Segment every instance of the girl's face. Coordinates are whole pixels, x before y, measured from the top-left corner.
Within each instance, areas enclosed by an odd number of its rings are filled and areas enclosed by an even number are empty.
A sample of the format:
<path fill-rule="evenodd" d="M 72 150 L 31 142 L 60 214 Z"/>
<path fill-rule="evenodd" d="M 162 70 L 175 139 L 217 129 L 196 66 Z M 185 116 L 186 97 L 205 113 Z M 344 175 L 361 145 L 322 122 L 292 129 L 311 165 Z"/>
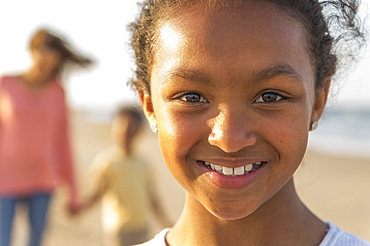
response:
<path fill-rule="evenodd" d="M 170 170 L 180 184 L 211 213 L 220 218 L 232 220 L 242 218 L 250 214 L 273 197 L 279 198 L 286 197 L 285 187 L 302 160 L 305 152 L 310 124 L 319 119 L 326 101 L 327 87 L 315 97 L 314 74 L 306 42 L 304 30 L 300 23 L 267 3 L 248 4 L 241 9 L 227 9 L 204 13 L 193 11 L 161 23 L 158 28 L 158 38 L 151 75 L 151 96 L 141 94 L 144 112 L 150 122 L 157 121 L 159 140 L 164 159 Z"/>
<path fill-rule="evenodd" d="M 54 75 L 58 70 L 62 60 L 61 54 L 57 51 L 53 49 L 49 48 L 45 46 L 41 46 L 41 47 L 33 49 L 32 51 L 32 55 L 35 66 L 38 68 L 39 72 L 47 78 Z"/>

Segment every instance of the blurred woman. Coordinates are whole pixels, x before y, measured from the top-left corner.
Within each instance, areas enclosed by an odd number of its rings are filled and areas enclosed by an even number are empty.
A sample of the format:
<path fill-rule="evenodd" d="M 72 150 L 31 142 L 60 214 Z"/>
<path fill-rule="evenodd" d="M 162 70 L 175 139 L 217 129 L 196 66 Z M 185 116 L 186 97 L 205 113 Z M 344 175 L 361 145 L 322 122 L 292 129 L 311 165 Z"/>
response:
<path fill-rule="evenodd" d="M 68 124 L 67 109 L 65 101 L 65 94 L 60 82 L 60 75 L 66 67 L 85 67 L 91 64 L 91 60 L 79 55 L 70 49 L 68 45 L 63 39 L 44 29 L 38 31 L 32 38 L 30 44 L 30 51 L 33 62 L 29 70 L 19 76 L 6 76 L 0 77 L 0 246 L 9 246 L 16 203 L 24 202 L 29 206 L 30 234 L 29 246 L 36 246 L 41 244 L 46 218 L 51 196 L 59 181 L 63 179 L 69 184 L 70 194 L 68 209 L 71 214 L 75 213 L 79 207 L 68 135 Z"/>

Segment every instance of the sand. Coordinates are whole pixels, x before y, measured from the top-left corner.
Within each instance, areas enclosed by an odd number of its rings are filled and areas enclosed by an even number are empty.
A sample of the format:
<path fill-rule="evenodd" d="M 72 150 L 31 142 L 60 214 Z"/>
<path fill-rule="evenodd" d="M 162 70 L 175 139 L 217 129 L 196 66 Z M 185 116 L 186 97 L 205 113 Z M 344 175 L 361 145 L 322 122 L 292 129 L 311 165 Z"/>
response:
<path fill-rule="evenodd" d="M 301 166 L 295 176 L 295 180 L 298 192 L 304 203 L 323 220 L 333 222 L 344 229 L 370 242 L 370 159 L 362 159 L 338 157 L 308 152 Z M 57 191 L 53 199 L 50 210 L 48 227 L 44 242 L 44 246 L 81 245 L 97 246 L 103 245 L 104 236 L 100 221 L 100 205 L 75 217 L 68 216 L 65 209 L 66 199 L 68 190 L 64 187 L 60 187 Z M 81 196 L 85 196 L 91 191 L 92 185 L 89 179 L 88 172 L 89 165 L 97 152 L 111 144 L 109 133 L 109 128 L 107 124 L 89 121 L 88 114 L 81 112 L 74 112 L 71 117 L 71 133 L 79 188 Z M 137 150 L 140 155 L 148 161 L 154 170 L 160 198 L 170 218 L 174 222 L 180 215 L 184 201 L 184 191 L 171 175 L 163 161 L 158 144 L 156 135 L 145 129 L 141 134 Z M 26 211 L 20 209 L 16 216 L 13 246 L 24 246 L 27 239 Z M 161 229 L 153 220 L 151 227 L 151 236 Z"/>

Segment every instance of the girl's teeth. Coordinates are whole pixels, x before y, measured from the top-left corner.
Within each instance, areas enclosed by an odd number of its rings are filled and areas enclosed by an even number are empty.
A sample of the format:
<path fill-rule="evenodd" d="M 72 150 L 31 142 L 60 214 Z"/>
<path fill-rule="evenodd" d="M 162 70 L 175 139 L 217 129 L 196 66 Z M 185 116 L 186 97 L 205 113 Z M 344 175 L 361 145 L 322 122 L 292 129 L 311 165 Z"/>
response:
<path fill-rule="evenodd" d="M 226 175 L 232 175 L 233 173 L 233 168 L 223 167 L 223 174 Z"/>
<path fill-rule="evenodd" d="M 223 167 L 219 165 L 214 165 L 215 170 L 218 171 L 222 171 L 223 169 Z"/>
<path fill-rule="evenodd" d="M 244 170 L 244 166 L 239 167 L 235 168 L 234 169 L 234 174 L 237 175 L 243 175 L 245 171 Z"/>
<path fill-rule="evenodd" d="M 231 168 L 218 165 L 207 162 L 204 162 L 205 165 L 209 168 L 222 174 L 229 176 L 238 176 L 243 175 L 251 171 L 254 171 L 260 168 L 262 164 L 262 162 L 256 162 L 252 164 L 247 164 L 247 165 L 234 168 Z"/>
<path fill-rule="evenodd" d="M 246 172 L 248 172 L 252 170 L 253 168 L 253 164 L 249 164 L 244 166 Z"/>

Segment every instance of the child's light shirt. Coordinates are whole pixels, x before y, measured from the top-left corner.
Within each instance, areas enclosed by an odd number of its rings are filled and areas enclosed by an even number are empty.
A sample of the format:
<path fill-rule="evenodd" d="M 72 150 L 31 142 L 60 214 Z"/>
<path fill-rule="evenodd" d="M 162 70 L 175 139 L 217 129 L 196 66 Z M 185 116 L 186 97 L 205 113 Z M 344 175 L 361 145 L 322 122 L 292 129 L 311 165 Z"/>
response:
<path fill-rule="evenodd" d="M 142 230 L 148 226 L 151 210 L 148 188 L 152 181 L 151 173 L 148 166 L 142 161 L 135 157 L 129 157 L 125 155 L 123 150 L 117 146 L 113 146 L 100 152 L 95 158 L 92 164 L 92 174 L 94 175 L 93 182 L 103 182 L 108 186 L 102 200 L 102 220 L 105 231 L 111 234 L 133 231 Z"/>
<path fill-rule="evenodd" d="M 325 237 L 322 242 L 317 246 L 370 246 L 370 243 L 363 240 L 352 234 L 345 232 L 331 222 L 327 222 L 327 223 L 329 227 L 328 231 Z M 165 239 L 166 234 L 171 230 L 169 229 L 164 229 L 151 240 L 145 243 L 140 245 L 141 246 L 166 246 Z"/>

